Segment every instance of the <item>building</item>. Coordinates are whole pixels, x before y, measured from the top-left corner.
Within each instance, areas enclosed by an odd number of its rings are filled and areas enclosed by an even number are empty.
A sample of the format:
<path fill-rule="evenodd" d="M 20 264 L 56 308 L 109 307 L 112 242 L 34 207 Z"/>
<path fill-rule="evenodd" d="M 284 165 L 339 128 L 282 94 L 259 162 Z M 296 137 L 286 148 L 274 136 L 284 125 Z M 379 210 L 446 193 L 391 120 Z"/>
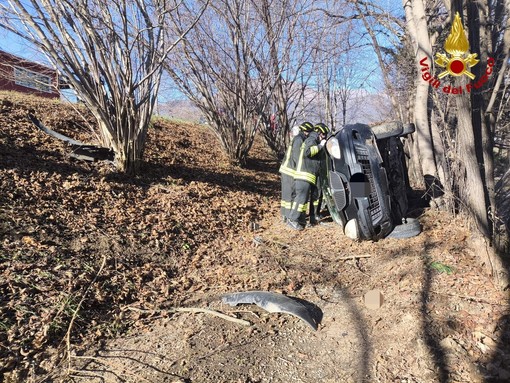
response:
<path fill-rule="evenodd" d="M 6 90 L 22 92 L 50 98 L 60 98 L 60 93 L 57 85 L 59 80 L 57 71 L 45 66 L 22 58 L 0 50 L 0 90 Z"/>

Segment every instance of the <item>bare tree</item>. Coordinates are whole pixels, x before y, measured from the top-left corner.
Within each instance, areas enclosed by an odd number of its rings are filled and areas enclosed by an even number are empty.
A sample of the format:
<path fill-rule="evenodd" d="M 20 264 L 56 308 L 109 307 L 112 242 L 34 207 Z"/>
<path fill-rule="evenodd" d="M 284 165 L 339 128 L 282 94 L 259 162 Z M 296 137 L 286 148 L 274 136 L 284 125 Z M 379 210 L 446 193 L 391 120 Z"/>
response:
<path fill-rule="evenodd" d="M 0 6 L 0 13 L 3 17 L 2 27 L 31 42 L 44 53 L 57 70 L 64 75 L 69 83 L 93 114 L 98 123 L 97 135 L 102 145 L 112 149 L 115 154 L 115 164 L 118 171 L 134 174 L 138 171 L 143 156 L 147 133 L 161 78 L 163 61 L 179 40 L 193 26 L 195 19 L 189 20 L 189 24 L 181 30 L 181 34 L 170 43 L 164 31 L 168 15 L 191 2 L 153 0 L 10 0 Z"/>
<path fill-rule="evenodd" d="M 259 59 L 256 61 L 259 74 L 261 78 L 267 78 L 271 88 L 270 108 L 261 114 L 263 120 L 267 120 L 268 112 L 276 117 L 277 129 L 266 129 L 262 131 L 269 146 L 279 157 L 283 156 L 285 148 L 288 142 L 288 135 L 291 125 L 298 124 L 311 118 L 310 108 L 316 96 L 311 89 L 311 84 L 316 80 L 320 65 L 319 58 L 322 44 L 331 25 L 325 25 L 318 12 L 312 7 L 314 3 L 310 1 L 287 0 L 283 1 L 263 0 L 257 3 L 257 12 L 262 21 L 265 33 L 265 44 L 268 50 L 267 62 Z"/>
<path fill-rule="evenodd" d="M 424 80 L 428 75 L 432 79 L 434 71 L 434 60 L 432 50 L 432 46 L 437 36 L 437 29 L 433 36 L 429 34 L 426 9 L 423 0 L 403 0 L 403 5 L 405 12 L 407 24 L 407 29 L 413 45 L 413 58 L 416 68 L 416 79 L 413 87 L 415 94 L 413 106 L 414 120 L 416 127 L 416 133 L 415 158 L 419 158 L 421 173 L 429 194 L 432 198 L 437 195 L 431 191 L 437 185 L 446 185 L 446 181 L 443 173 L 438 170 L 443 168 L 438 165 L 437 153 L 439 145 L 432 130 L 433 125 L 431 119 L 430 108 L 432 104 L 431 81 Z"/>
<path fill-rule="evenodd" d="M 464 76 L 451 81 L 456 87 L 460 87 L 466 91 L 455 97 L 453 104 L 456 119 L 453 128 L 455 143 L 456 162 L 453 168 L 457 171 L 454 175 L 457 186 L 457 196 L 462 203 L 461 207 L 472 216 L 482 234 L 490 240 L 494 239 L 495 231 L 495 224 L 498 220 L 496 213 L 495 190 L 494 138 L 505 124 L 499 122 L 506 102 L 504 94 L 505 88 L 503 79 L 508 75 L 508 65 L 510 46 L 510 7 L 507 1 L 493 0 L 482 3 L 467 3 L 464 8 L 462 2 L 445 0 L 444 5 L 450 13 L 452 22 L 456 13 L 461 24 L 466 28 L 465 36 L 469 52 L 476 55 L 479 63 L 471 68 L 473 75 L 472 81 Z"/>
<path fill-rule="evenodd" d="M 386 91 L 391 101 L 393 107 L 392 110 L 394 118 L 401 119 L 402 112 L 398 104 L 396 92 L 394 88 L 392 80 L 389 76 L 388 63 L 384 55 L 385 47 L 379 40 L 376 26 L 382 26 L 386 32 L 397 35 L 399 27 L 397 18 L 391 16 L 376 4 L 368 2 L 356 0 L 348 0 L 357 12 L 358 17 L 362 22 L 375 53 L 379 64 Z M 395 23 L 398 28 L 395 28 Z"/>
<path fill-rule="evenodd" d="M 386 11 L 378 2 L 348 0 L 341 4 L 337 1 L 331 1 L 322 11 L 334 21 L 329 36 L 333 36 L 333 42 L 323 45 L 323 49 L 329 53 L 321 63 L 322 67 L 326 66 L 325 73 L 323 77 L 323 91 L 326 102 L 326 109 L 330 115 L 328 119 L 332 120 L 335 108 L 342 113 L 342 121 L 345 125 L 348 106 L 348 101 L 352 94 L 352 88 L 362 84 L 366 87 L 371 77 L 376 77 L 383 81 L 385 95 L 392 105 L 385 114 L 387 118 L 402 119 L 406 110 L 405 105 L 399 102 L 394 79 L 392 79 L 394 58 L 404 31 L 403 23 L 399 18 Z M 367 48 L 371 50 L 370 57 L 366 56 Z M 372 63 L 376 64 L 371 68 Z M 375 61 L 373 56 L 375 52 Z"/>
<path fill-rule="evenodd" d="M 488 239 L 494 239 L 494 224 L 497 220 L 495 203 L 494 160 L 494 138 L 505 124 L 499 121 L 504 117 L 503 111 L 507 102 L 505 79 L 508 75 L 508 65 L 510 46 L 510 9 L 507 1 L 495 0 L 484 2 L 468 2 L 464 7 L 462 1 L 445 0 L 428 2 L 426 8 L 424 0 L 403 0 L 406 13 L 407 29 L 415 44 L 416 90 L 414 113 L 417 125 L 420 157 L 423 172 L 439 178 L 448 195 L 450 201 L 447 206 L 454 206 L 469 213 L 477 224 L 481 233 Z M 470 76 L 452 76 L 444 78 L 440 87 L 435 63 L 444 67 L 443 61 L 432 55 L 432 51 L 444 52 L 449 37 L 454 31 L 449 27 L 455 23 L 456 41 L 464 41 L 461 51 L 476 55 L 478 62 L 470 70 Z M 442 89 L 448 85 L 464 92 L 455 94 L 448 94 Z"/>
<path fill-rule="evenodd" d="M 250 2 L 236 1 L 217 1 L 206 12 L 195 30 L 191 32 L 166 63 L 166 68 L 179 87 L 202 112 L 232 163 L 243 165 L 252 144 L 257 128 L 260 124 L 257 111 L 264 108 L 268 102 L 265 89 L 268 85 L 253 76 L 254 64 L 254 56 L 262 55 L 262 48 L 257 35 L 257 27 L 254 21 L 254 12 Z M 172 17 L 173 28 L 180 32 L 184 30 L 191 16 L 191 12 L 176 12 Z"/>
<path fill-rule="evenodd" d="M 167 69 L 185 94 L 201 109 L 232 163 L 243 165 L 254 139 L 256 131 L 261 131 L 269 146 L 276 155 L 282 155 L 287 143 L 290 126 L 303 117 L 304 105 L 311 102 L 306 95 L 308 83 L 313 74 L 313 52 L 319 43 L 314 34 L 317 29 L 313 23 L 312 1 L 286 0 L 282 1 L 264 0 L 260 1 L 220 0 L 210 7 L 198 25 L 167 62 Z M 172 19 L 178 31 L 190 16 L 180 12 Z"/>
<path fill-rule="evenodd" d="M 320 119 L 329 125 L 333 130 L 337 130 L 348 123 L 365 122 L 356 120 L 367 92 L 371 85 L 370 80 L 379 68 L 367 66 L 367 50 L 371 48 L 366 46 L 364 39 L 364 34 L 360 32 L 355 23 L 351 20 L 329 30 L 328 36 L 324 39 L 321 59 L 318 60 L 318 65 L 320 77 L 319 82 L 319 101 L 322 101 Z"/>

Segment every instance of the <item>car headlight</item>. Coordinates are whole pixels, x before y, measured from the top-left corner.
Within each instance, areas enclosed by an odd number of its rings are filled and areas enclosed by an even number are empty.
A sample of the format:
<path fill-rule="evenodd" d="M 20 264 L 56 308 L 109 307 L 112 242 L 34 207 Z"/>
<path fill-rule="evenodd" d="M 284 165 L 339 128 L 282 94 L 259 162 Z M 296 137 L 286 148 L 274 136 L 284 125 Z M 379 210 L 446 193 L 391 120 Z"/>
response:
<path fill-rule="evenodd" d="M 329 155 L 337 159 L 341 159 L 341 152 L 339 143 L 336 137 L 331 137 L 326 143 L 326 148 Z"/>

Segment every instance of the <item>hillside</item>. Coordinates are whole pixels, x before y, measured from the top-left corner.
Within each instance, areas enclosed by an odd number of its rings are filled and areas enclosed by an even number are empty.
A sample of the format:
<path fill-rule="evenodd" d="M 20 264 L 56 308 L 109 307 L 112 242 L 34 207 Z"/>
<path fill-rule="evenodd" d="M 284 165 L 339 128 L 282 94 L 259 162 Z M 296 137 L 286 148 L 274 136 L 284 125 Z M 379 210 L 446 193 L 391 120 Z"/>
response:
<path fill-rule="evenodd" d="M 355 243 L 344 237 L 332 222 L 296 233 L 279 223 L 279 188 L 278 165 L 258 141 L 246 169 L 232 168 L 205 127 L 157 120 L 151 129 L 142 173 L 133 180 L 114 173 L 109 163 L 88 163 L 70 158 L 66 146 L 36 129 L 25 117 L 30 109 L 49 127 L 86 142 L 93 140 L 74 109 L 60 103 L 7 93 L 0 94 L 0 382 L 260 382 L 460 382 L 507 381 L 510 377 L 510 322 L 508 314 L 508 290 L 502 290 L 488 274 L 489 267 L 468 224 L 461 218 L 416 206 L 424 232 L 413 239 Z M 321 322 L 316 333 L 292 315 L 269 313 L 253 305 L 231 307 L 221 302 L 221 294 L 249 289 L 284 293 L 307 301 Z M 385 299 L 380 309 L 368 309 L 362 298 L 371 289 L 380 289 Z M 248 327 L 197 310 L 209 309 L 251 322 Z"/>

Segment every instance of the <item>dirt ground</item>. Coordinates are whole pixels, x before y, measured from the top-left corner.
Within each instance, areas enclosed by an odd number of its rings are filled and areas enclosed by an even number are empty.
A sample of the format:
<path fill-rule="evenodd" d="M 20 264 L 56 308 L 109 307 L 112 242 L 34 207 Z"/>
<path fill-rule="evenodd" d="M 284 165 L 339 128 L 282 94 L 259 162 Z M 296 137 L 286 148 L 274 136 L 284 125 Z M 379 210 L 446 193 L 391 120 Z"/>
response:
<path fill-rule="evenodd" d="M 25 118 L 30 109 L 49 127 L 85 141 L 90 136 L 75 111 L 58 103 L 1 93 L 0 106 L 0 382 L 357 382 L 510 382 L 510 327 L 508 282 L 505 274 L 490 275 L 491 263 L 482 241 L 478 240 L 465 219 L 427 208 L 416 190 L 412 215 L 420 220 L 424 231 L 417 237 L 356 243 L 343 236 L 338 226 L 326 218 L 322 224 L 298 233 L 284 226 L 279 219 L 279 180 L 276 162 L 258 141 L 245 170 L 230 166 L 206 127 L 157 121 L 151 130 L 142 175 L 133 180 L 114 174 L 109 164 L 80 162 L 70 157 L 68 148 L 34 128 Z M 268 312 L 255 305 L 230 306 L 221 302 L 224 293 L 255 290 L 278 292 L 299 299 L 319 323 L 317 332 L 293 315 Z M 384 300 L 380 309 L 365 306 L 364 295 L 374 289 L 380 290 Z M 232 319 L 248 320 L 248 326 Z"/>

